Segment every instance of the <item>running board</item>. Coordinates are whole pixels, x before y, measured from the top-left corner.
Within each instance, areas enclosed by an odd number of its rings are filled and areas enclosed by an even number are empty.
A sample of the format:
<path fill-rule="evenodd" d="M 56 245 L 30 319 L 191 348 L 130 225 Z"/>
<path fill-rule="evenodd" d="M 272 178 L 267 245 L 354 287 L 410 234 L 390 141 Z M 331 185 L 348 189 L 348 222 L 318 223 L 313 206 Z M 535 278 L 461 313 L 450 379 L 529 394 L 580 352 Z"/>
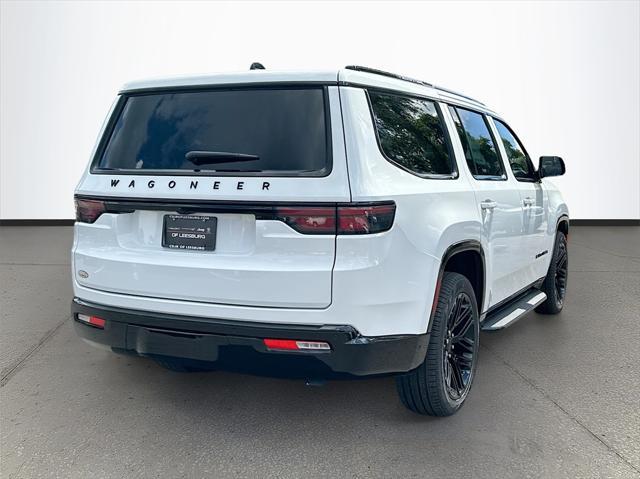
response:
<path fill-rule="evenodd" d="M 482 331 L 496 331 L 510 326 L 533 310 L 539 305 L 547 299 L 546 294 L 536 289 L 527 292 L 514 301 L 507 304 L 488 314 L 486 318 L 481 325 Z"/>

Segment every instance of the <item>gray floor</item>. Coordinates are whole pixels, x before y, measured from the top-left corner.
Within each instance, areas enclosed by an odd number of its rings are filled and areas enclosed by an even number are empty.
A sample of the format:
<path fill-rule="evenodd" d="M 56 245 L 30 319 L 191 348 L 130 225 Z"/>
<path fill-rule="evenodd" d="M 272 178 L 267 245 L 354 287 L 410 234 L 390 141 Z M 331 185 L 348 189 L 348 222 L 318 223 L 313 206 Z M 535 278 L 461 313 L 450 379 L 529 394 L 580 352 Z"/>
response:
<path fill-rule="evenodd" d="M 408 412 L 398 403 L 392 378 L 330 383 L 322 388 L 307 388 L 299 382 L 220 373 L 184 375 L 165 371 L 149 360 L 123 357 L 87 346 L 74 335 L 68 311 L 71 294 L 69 271 L 70 228 L 1 227 L 0 232 L 0 264 L 1 476 L 6 477 L 301 477 L 312 476 L 337 477 L 640 477 L 640 228 L 607 228 L 573 227 L 570 237 L 570 283 L 565 311 L 555 318 L 533 315 L 503 332 L 483 335 L 479 371 L 467 405 L 456 416 L 445 419 L 422 418 Z"/>

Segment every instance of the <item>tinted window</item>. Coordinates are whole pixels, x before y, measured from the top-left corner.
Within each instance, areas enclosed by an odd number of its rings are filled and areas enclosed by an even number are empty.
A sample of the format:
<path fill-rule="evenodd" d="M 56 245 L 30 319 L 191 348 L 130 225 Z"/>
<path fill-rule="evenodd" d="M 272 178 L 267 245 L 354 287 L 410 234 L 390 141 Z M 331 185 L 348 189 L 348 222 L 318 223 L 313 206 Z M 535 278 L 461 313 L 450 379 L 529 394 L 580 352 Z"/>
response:
<path fill-rule="evenodd" d="M 290 172 L 320 174 L 328 172 L 330 165 L 328 159 L 324 93 L 322 88 L 294 89 L 252 89 L 165 93 L 127 97 L 110 139 L 98 164 L 99 168 L 149 170 L 206 170 L 247 172 L 254 171 L 272 172 L 283 174 Z M 186 158 L 187 152 L 218 152 L 218 157 L 212 156 L 196 159 L 199 166 Z M 243 161 L 229 161 L 229 157 L 220 156 L 220 152 L 244 154 Z"/>
<path fill-rule="evenodd" d="M 504 177 L 504 171 L 487 123 L 483 115 L 472 111 L 457 107 L 450 106 L 449 108 L 454 120 L 464 151 L 467 162 L 470 170 L 474 176 L 479 179 Z"/>
<path fill-rule="evenodd" d="M 369 94 L 381 148 L 386 157 L 401 166 L 417 174 L 424 175 L 451 175 L 455 172 L 446 142 L 443 124 L 434 103 L 426 100 L 391 94 L 370 91 Z"/>
<path fill-rule="evenodd" d="M 520 143 L 507 125 L 496 119 L 494 119 L 495 124 L 504 146 L 510 165 L 515 177 L 519 179 L 533 179 L 533 170 L 528 156 Z"/>

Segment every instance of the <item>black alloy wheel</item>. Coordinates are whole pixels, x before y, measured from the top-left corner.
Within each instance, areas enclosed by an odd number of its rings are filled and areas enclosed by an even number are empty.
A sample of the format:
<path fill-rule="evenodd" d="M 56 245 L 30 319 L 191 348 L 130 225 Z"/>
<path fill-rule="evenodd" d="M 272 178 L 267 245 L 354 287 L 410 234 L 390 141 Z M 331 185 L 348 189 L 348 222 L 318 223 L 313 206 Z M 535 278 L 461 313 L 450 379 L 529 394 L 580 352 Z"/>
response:
<path fill-rule="evenodd" d="M 458 273 L 444 271 L 429 334 L 429 343 L 424 361 L 415 369 L 396 377 L 396 385 L 401 400 L 405 407 L 416 413 L 434 416 L 450 416 L 460 409 L 468 398 L 476 372 L 480 331 L 478 308 L 476 302 L 476 295 L 468 278 Z"/>
<path fill-rule="evenodd" d="M 546 300 L 536 308 L 536 312 L 544 314 L 557 314 L 562 310 L 566 294 L 568 275 L 568 248 L 566 235 L 561 231 L 557 231 L 553 254 L 549 267 L 548 272 L 540 288 L 547 296 Z"/>
<path fill-rule="evenodd" d="M 568 271 L 568 257 L 566 240 L 564 241 L 560 241 L 558 245 L 558 252 L 556 260 L 555 277 L 554 281 L 556 292 L 556 297 L 559 303 L 562 304 L 565 296 L 566 290 Z"/>
<path fill-rule="evenodd" d="M 455 303 L 449 315 L 447 323 L 447 332 L 445 336 L 445 346 L 443 350 L 443 367 L 447 394 L 454 401 L 460 400 L 470 387 L 473 370 L 476 338 L 476 329 L 472 327 L 474 320 L 470 297 L 464 292 L 460 292 L 455 299 Z"/>

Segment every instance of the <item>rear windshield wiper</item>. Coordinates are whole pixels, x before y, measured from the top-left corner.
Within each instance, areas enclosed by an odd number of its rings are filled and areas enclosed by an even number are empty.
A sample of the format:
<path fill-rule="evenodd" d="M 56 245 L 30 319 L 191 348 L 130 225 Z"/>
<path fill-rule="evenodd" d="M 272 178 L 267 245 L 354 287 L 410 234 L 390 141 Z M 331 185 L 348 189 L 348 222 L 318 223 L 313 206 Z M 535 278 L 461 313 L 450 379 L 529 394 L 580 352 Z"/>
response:
<path fill-rule="evenodd" d="M 185 154 L 185 158 L 196 165 L 200 165 L 231 162 L 253 161 L 259 159 L 258 155 L 239 153 L 215 151 L 190 151 Z"/>

